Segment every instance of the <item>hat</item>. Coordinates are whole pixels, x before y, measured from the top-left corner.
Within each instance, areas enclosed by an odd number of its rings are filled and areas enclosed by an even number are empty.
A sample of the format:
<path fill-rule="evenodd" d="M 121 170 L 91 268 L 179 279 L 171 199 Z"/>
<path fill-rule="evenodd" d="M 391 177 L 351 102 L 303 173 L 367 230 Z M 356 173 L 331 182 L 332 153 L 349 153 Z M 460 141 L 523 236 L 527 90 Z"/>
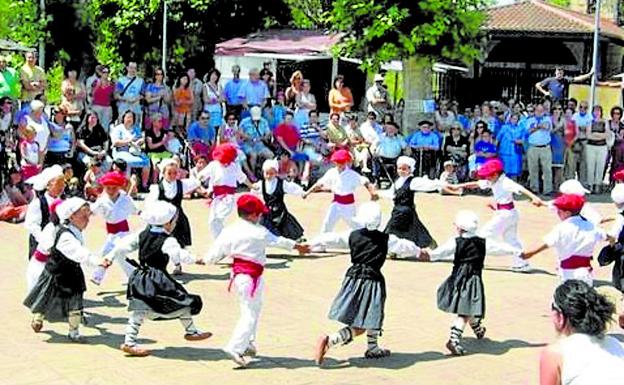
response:
<path fill-rule="evenodd" d="M 377 230 L 381 224 L 382 215 L 381 208 L 379 204 L 375 202 L 366 202 L 359 207 L 357 213 L 356 217 L 353 219 L 356 223 L 369 230 Z"/>
<path fill-rule="evenodd" d="M 233 144 L 229 143 L 226 143 L 216 146 L 212 153 L 213 159 L 217 160 L 222 164 L 226 166 L 233 162 L 238 156 L 237 149 Z"/>
<path fill-rule="evenodd" d="M 250 109 L 250 113 L 252 120 L 260 120 L 261 116 L 261 108 L 257 106 L 255 106 Z"/>
<path fill-rule="evenodd" d="M 340 164 L 342 164 L 347 163 L 352 161 L 352 157 L 349 151 L 348 151 L 344 149 L 340 149 L 340 150 L 335 151 L 331 156 L 330 160 L 335 163 Z"/>
<path fill-rule="evenodd" d="M 585 197 L 573 194 L 562 194 L 554 200 L 553 205 L 560 210 L 567 211 L 574 213 L 580 212 L 585 202 Z"/>
<path fill-rule="evenodd" d="M 32 100 L 30 103 L 30 107 L 32 111 L 35 111 L 40 110 L 44 108 L 45 104 L 39 100 Z"/>
<path fill-rule="evenodd" d="M 374 78 L 374 82 L 377 82 L 384 81 L 384 76 L 380 74 L 375 74 Z"/>
<path fill-rule="evenodd" d="M 105 174 L 96 181 L 103 186 L 113 186 L 122 187 L 126 186 L 127 182 L 125 175 L 116 171 L 112 171 Z"/>
<path fill-rule="evenodd" d="M 583 196 L 590 193 L 590 191 L 584 188 L 582 184 L 576 179 L 572 179 L 564 181 L 560 186 L 559 192 L 563 194 L 572 194 L 576 195 Z"/>
<path fill-rule="evenodd" d="M 434 125 L 433 122 L 432 122 L 428 120 L 422 120 L 418 122 L 418 126 L 427 125 L 432 126 Z"/>
<path fill-rule="evenodd" d="M 248 194 L 242 194 L 237 200 L 237 209 L 247 214 L 264 214 L 268 212 L 268 208 L 265 206 L 264 202 L 254 195 L 246 193 Z"/>
<path fill-rule="evenodd" d="M 278 170 L 279 170 L 279 164 L 277 160 L 273 159 L 268 159 L 263 162 L 262 169 L 265 172 L 271 169 Z"/>
<path fill-rule="evenodd" d="M 495 158 L 486 161 L 476 173 L 478 178 L 484 179 L 503 172 L 504 168 L 503 164 L 500 159 Z"/>
<path fill-rule="evenodd" d="M 77 197 L 72 197 L 59 204 L 56 208 L 56 213 L 62 223 L 63 222 L 67 221 L 70 217 L 84 206 L 89 204 L 88 202 L 81 198 Z"/>
<path fill-rule="evenodd" d="M 463 210 L 458 212 L 455 218 L 454 222 L 457 227 L 469 233 L 474 233 L 477 231 L 479 224 L 479 218 L 477 214 L 471 211 Z"/>
<path fill-rule="evenodd" d="M 63 176 L 63 170 L 62 166 L 58 165 L 54 165 L 44 169 L 42 172 L 26 180 L 25 183 L 33 185 L 33 189 L 40 191 L 45 190 L 49 182 L 53 179 L 58 177 Z"/>
<path fill-rule="evenodd" d="M 617 182 L 621 182 L 624 181 L 624 168 L 614 173 L 612 179 Z"/>
<path fill-rule="evenodd" d="M 615 204 L 619 205 L 624 204 L 624 184 L 617 184 L 615 186 L 611 192 L 611 198 Z"/>
<path fill-rule="evenodd" d="M 161 160 L 158 164 L 158 167 L 161 173 L 164 172 L 165 168 L 172 165 L 178 166 L 178 162 L 175 159 L 171 158 Z"/>
<path fill-rule="evenodd" d="M 170 203 L 163 201 L 154 201 L 147 203 L 141 214 L 141 218 L 150 225 L 157 226 L 161 226 L 169 222 L 173 219 L 177 212 L 177 208 Z"/>
<path fill-rule="evenodd" d="M 407 156 L 399 156 L 396 162 L 397 166 L 402 165 L 407 165 L 413 172 L 416 163 L 415 159 L 412 158 Z"/>

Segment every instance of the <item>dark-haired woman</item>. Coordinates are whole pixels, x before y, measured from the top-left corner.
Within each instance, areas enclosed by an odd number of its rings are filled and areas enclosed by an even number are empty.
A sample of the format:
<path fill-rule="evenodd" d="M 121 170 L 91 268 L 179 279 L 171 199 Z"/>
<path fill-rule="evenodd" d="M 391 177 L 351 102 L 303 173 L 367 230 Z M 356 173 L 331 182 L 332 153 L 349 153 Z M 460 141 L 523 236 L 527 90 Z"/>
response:
<path fill-rule="evenodd" d="M 204 84 L 202 92 L 202 99 L 204 104 L 203 111 L 206 111 L 210 113 L 210 126 L 214 128 L 217 133 L 219 128 L 223 122 L 223 115 L 222 104 L 224 101 L 224 92 L 222 87 L 219 83 L 221 73 L 216 69 L 211 69 L 204 78 Z"/>
<path fill-rule="evenodd" d="M 567 280 L 556 289 L 552 305 L 552 322 L 560 337 L 558 341 L 545 348 L 540 359 L 540 385 L 617 385 L 624 384 L 624 345 L 616 339 L 605 334 L 609 323 L 612 319 L 615 309 L 614 305 L 590 286 L 580 280 Z"/>

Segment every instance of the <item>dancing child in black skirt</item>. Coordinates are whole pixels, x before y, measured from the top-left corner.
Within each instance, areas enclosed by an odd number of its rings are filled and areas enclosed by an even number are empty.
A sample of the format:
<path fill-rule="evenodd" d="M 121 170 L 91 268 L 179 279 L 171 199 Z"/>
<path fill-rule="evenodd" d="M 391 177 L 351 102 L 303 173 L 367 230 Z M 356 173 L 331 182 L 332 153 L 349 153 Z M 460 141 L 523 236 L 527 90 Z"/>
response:
<path fill-rule="evenodd" d="M 421 253 L 421 259 L 434 261 L 443 260 L 453 260 L 453 272 L 438 289 L 437 296 L 437 305 L 440 310 L 457 315 L 452 325 L 449 339 L 446 346 L 453 355 L 465 355 L 465 350 L 461 343 L 461 339 L 466 323 L 469 323 L 477 339 L 483 339 L 486 329 L 481 322 L 485 315 L 485 292 L 481 275 L 486 254 L 491 255 L 520 255 L 522 251 L 507 244 L 481 238 L 475 235 L 479 224 L 479 218 L 473 211 L 459 211 L 454 222 L 458 232 L 458 237 L 449 240 L 435 250 Z"/>

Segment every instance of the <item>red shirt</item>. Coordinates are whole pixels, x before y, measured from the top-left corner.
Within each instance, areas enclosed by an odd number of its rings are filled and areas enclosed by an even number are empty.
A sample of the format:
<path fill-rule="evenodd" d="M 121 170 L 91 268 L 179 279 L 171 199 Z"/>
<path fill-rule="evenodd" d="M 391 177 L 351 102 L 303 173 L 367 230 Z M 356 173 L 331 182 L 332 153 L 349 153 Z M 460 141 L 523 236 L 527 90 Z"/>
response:
<path fill-rule="evenodd" d="M 96 81 L 93 90 L 93 105 L 108 107 L 112 106 L 111 105 L 112 97 L 115 87 L 112 82 L 106 86 L 102 86 L 100 82 Z"/>
<path fill-rule="evenodd" d="M 275 128 L 274 133 L 274 137 L 281 137 L 290 150 L 295 150 L 298 144 L 300 141 L 300 135 L 295 125 L 285 123 L 281 123 Z"/>
<path fill-rule="evenodd" d="M 565 142 L 568 147 L 573 143 L 577 136 L 577 131 L 576 122 L 573 120 L 568 120 L 565 125 L 564 132 L 564 136 Z"/>

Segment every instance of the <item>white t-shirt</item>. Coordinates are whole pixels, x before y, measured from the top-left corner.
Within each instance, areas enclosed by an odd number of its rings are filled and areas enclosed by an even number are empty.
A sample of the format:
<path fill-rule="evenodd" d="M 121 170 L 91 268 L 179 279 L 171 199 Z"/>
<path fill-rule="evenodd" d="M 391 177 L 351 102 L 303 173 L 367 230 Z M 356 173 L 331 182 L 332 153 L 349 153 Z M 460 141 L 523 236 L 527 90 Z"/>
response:
<path fill-rule="evenodd" d="M 486 189 L 488 188 L 492 190 L 493 196 L 497 204 L 504 204 L 513 203 L 514 199 L 512 194 L 520 194 L 523 189 L 523 187 L 509 178 L 502 174 L 497 180 L 497 181 L 493 183 L 487 180 L 479 180 L 479 187 L 482 189 Z"/>
<path fill-rule="evenodd" d="M 624 384 L 624 345 L 616 339 L 608 335 L 600 338 L 579 333 L 575 333 L 564 338 L 559 342 L 562 355 L 561 385 L 619 385 Z"/>
<path fill-rule="evenodd" d="M 318 183 L 323 186 L 331 190 L 335 195 L 346 195 L 353 194 L 359 186 L 362 186 L 370 182 L 368 179 L 349 168 L 346 168 L 343 172 L 339 172 L 337 168 L 332 168 L 325 173 Z"/>

